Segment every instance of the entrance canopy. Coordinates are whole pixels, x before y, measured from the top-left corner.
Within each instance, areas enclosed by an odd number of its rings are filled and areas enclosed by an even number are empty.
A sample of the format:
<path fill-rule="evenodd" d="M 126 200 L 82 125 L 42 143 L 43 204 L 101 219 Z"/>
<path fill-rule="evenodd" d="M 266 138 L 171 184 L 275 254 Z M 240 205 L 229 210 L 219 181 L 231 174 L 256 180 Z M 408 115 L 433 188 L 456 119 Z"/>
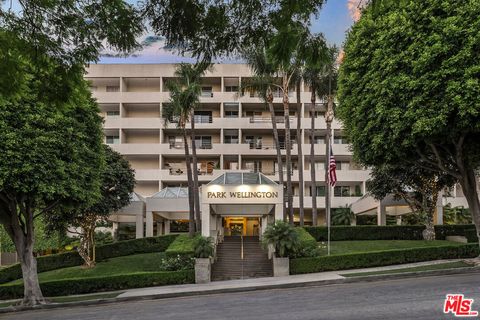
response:
<path fill-rule="evenodd" d="M 201 206 L 202 222 L 202 234 L 205 236 L 216 236 L 221 229 L 221 217 L 255 217 L 262 218 L 261 224 L 264 229 L 267 224 L 267 220 L 271 221 L 283 218 L 283 188 L 275 182 L 261 173 L 231 172 L 227 172 L 214 179 L 206 185 L 202 186 Z"/>

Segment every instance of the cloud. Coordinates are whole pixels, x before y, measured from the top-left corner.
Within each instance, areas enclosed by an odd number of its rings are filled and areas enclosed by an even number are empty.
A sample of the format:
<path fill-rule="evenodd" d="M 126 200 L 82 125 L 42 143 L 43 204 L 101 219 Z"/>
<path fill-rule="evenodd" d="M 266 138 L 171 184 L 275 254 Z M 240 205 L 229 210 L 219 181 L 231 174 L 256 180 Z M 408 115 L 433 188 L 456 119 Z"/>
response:
<path fill-rule="evenodd" d="M 347 6 L 349 13 L 351 17 L 355 22 L 359 20 L 361 16 L 361 11 L 367 1 L 365 0 L 347 0 Z"/>

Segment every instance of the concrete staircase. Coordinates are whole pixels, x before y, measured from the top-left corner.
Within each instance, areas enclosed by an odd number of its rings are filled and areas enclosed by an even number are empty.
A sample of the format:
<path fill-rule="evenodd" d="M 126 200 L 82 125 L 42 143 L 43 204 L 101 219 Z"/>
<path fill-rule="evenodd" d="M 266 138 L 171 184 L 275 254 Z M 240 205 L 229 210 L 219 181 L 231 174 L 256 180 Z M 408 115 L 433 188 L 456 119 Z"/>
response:
<path fill-rule="evenodd" d="M 226 280 L 250 278 L 273 276 L 272 261 L 268 259 L 268 255 L 262 248 L 258 237 L 243 237 L 243 260 L 242 257 L 242 237 L 238 236 L 226 236 L 223 242 L 217 246 L 217 259 L 212 268 L 212 280 Z"/>

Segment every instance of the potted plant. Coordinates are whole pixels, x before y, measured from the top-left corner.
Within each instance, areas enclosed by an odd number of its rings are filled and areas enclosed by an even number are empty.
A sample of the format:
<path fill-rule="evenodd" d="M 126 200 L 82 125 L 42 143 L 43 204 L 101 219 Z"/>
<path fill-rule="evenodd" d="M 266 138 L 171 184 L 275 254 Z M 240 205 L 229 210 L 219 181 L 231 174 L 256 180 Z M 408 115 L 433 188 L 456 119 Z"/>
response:
<path fill-rule="evenodd" d="M 211 260 L 214 254 L 214 249 L 213 244 L 211 238 L 204 237 L 200 237 L 196 240 L 194 252 L 195 260 L 195 283 L 207 283 L 211 281 Z"/>
<path fill-rule="evenodd" d="M 292 226 L 287 223 L 277 219 L 275 223 L 268 225 L 263 235 L 263 243 L 265 247 L 274 247 L 273 268 L 274 276 L 289 276 L 289 256 L 295 254 L 300 245 L 299 237 L 293 226 Z"/>

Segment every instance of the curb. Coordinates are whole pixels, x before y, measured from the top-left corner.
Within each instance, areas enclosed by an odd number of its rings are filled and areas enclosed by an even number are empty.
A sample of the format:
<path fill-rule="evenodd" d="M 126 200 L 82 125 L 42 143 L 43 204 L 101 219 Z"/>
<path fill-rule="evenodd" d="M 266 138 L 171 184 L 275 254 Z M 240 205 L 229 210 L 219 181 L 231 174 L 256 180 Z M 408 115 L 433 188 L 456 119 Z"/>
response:
<path fill-rule="evenodd" d="M 48 304 L 31 307 L 12 307 L 0 308 L 0 314 L 6 313 L 27 311 L 43 309 L 48 309 L 65 308 L 79 306 L 90 306 L 124 302 L 162 299 L 197 296 L 225 293 L 233 293 L 259 291 L 266 290 L 288 288 L 316 287 L 320 286 L 364 282 L 372 282 L 386 280 L 404 279 L 421 277 L 475 273 L 480 272 L 480 266 L 468 267 L 437 270 L 398 273 L 394 274 L 378 275 L 351 277 L 341 279 L 327 280 L 311 281 L 292 283 L 278 284 L 237 288 L 215 289 L 200 291 L 169 293 L 130 297 L 102 299 L 95 299 L 75 302 L 55 303 Z"/>

